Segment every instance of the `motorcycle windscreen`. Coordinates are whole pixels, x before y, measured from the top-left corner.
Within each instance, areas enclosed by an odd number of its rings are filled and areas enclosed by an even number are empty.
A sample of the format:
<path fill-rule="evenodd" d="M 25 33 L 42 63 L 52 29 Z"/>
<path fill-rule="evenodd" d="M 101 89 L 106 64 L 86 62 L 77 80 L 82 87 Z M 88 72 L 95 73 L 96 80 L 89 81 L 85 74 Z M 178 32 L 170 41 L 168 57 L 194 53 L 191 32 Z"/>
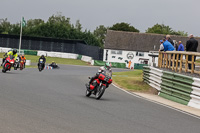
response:
<path fill-rule="evenodd" d="M 11 55 L 9 56 L 10 60 L 13 60 L 15 58 L 13 57 L 15 56 Z"/>
<path fill-rule="evenodd" d="M 42 63 L 43 63 L 43 59 L 40 59 L 39 62 Z"/>

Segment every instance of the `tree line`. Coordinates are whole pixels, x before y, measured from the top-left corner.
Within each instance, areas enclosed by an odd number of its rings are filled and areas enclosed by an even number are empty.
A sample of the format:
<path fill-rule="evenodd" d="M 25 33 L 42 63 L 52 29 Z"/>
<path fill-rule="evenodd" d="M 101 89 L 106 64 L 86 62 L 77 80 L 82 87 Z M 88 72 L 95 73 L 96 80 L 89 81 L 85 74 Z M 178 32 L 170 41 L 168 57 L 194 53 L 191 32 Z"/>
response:
<path fill-rule="evenodd" d="M 57 15 L 53 15 L 45 22 L 44 20 L 40 19 L 32 19 L 28 20 L 25 27 L 23 27 L 23 35 L 38 37 L 48 37 L 62 39 L 72 39 L 83 40 L 89 45 L 103 47 L 107 29 L 120 31 L 139 32 L 141 32 L 139 30 L 129 24 L 124 22 L 115 24 L 110 27 L 106 27 L 103 25 L 98 26 L 92 33 L 90 30 L 84 30 L 83 32 L 83 28 L 80 22 L 80 20 L 77 20 L 75 24 L 71 24 L 70 18 L 65 18 L 67 17 L 60 15 L 62 14 L 55 14 Z M 167 34 L 174 35 L 187 36 L 187 32 L 181 31 L 176 31 L 174 30 L 170 27 L 163 24 L 156 24 L 152 27 L 147 29 L 146 32 L 147 33 Z M 19 35 L 20 33 L 20 23 L 12 24 L 6 18 L 4 19 L 0 19 L 0 33 L 2 34 L 6 34 Z"/>

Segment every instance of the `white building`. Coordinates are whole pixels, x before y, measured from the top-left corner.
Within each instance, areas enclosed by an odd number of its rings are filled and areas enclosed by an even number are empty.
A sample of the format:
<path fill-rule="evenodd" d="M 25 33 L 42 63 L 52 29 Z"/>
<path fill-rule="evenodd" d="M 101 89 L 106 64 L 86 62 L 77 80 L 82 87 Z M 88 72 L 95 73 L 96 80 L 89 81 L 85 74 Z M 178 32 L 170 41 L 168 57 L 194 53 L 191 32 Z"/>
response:
<path fill-rule="evenodd" d="M 145 43 L 148 41 L 149 37 L 145 37 L 145 36 L 149 36 L 149 34 L 129 32 L 115 31 L 109 30 L 108 29 L 107 34 L 105 41 L 105 45 L 104 54 L 103 60 L 106 61 L 113 62 L 126 63 L 126 66 L 128 66 L 128 62 L 131 61 L 132 63 L 132 67 L 135 63 L 135 65 L 140 64 L 144 64 L 153 65 L 152 56 L 148 56 L 153 54 L 150 52 L 155 50 L 156 53 L 152 53 L 155 55 L 158 55 L 159 44 L 159 40 L 163 38 L 159 36 L 157 41 L 157 45 Z M 157 66 L 158 60 L 157 56 L 154 61 L 156 64 Z M 154 39 L 156 38 L 151 38 Z"/>

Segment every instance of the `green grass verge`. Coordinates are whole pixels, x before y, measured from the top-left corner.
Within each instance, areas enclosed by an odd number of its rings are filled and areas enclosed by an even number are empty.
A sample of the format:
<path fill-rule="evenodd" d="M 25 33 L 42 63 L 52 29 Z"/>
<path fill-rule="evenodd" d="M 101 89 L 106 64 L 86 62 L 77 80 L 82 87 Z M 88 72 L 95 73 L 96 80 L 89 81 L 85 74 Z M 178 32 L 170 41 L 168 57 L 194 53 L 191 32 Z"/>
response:
<path fill-rule="evenodd" d="M 134 71 L 118 72 L 113 73 L 113 77 L 112 77 L 115 84 L 116 84 L 120 87 L 127 90 L 131 91 L 140 92 L 152 92 L 152 88 L 147 84 L 143 82 L 142 75 L 142 70 L 134 70 Z"/>
<path fill-rule="evenodd" d="M 85 66 L 90 65 L 88 63 L 81 60 L 71 59 L 62 58 L 52 57 L 46 57 L 46 63 L 49 64 L 53 62 L 51 61 L 55 61 L 58 65 L 61 64 L 76 65 L 83 65 Z M 29 55 L 25 55 L 25 56 L 27 60 L 31 60 L 31 63 L 35 63 L 35 64 L 37 63 L 40 56 Z M 0 58 L 3 58 L 4 53 L 0 53 Z"/>

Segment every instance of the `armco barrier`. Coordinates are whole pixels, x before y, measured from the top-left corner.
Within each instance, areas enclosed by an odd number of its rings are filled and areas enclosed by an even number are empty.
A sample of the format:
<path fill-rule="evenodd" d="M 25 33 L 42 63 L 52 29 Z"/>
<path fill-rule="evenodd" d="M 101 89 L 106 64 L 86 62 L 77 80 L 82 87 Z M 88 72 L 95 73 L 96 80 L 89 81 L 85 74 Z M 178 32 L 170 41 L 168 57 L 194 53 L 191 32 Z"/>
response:
<path fill-rule="evenodd" d="M 37 51 L 33 50 L 28 50 L 22 49 L 24 50 L 24 54 L 29 55 L 37 55 Z"/>
<path fill-rule="evenodd" d="M 126 64 L 124 63 L 119 63 L 111 62 L 112 66 L 112 67 L 117 68 L 126 68 Z M 94 60 L 94 65 L 97 66 L 104 66 L 105 64 L 105 62 L 104 61 Z"/>
<path fill-rule="evenodd" d="M 13 50 L 10 48 L 2 48 L 1 51 L 3 53 L 5 53 L 9 51 L 9 50 Z"/>
<path fill-rule="evenodd" d="M 38 51 L 37 54 L 37 56 L 42 56 L 42 55 L 46 56 L 47 51 Z"/>
<path fill-rule="evenodd" d="M 91 62 L 92 61 L 92 57 L 86 56 L 82 56 L 81 60 L 87 62 Z"/>
<path fill-rule="evenodd" d="M 143 80 L 151 86 L 159 91 L 158 95 L 167 99 L 186 105 L 200 109 L 200 79 L 196 78 L 194 78 L 180 74 L 164 71 L 161 70 L 153 67 L 148 66 L 144 66 L 143 69 Z"/>

